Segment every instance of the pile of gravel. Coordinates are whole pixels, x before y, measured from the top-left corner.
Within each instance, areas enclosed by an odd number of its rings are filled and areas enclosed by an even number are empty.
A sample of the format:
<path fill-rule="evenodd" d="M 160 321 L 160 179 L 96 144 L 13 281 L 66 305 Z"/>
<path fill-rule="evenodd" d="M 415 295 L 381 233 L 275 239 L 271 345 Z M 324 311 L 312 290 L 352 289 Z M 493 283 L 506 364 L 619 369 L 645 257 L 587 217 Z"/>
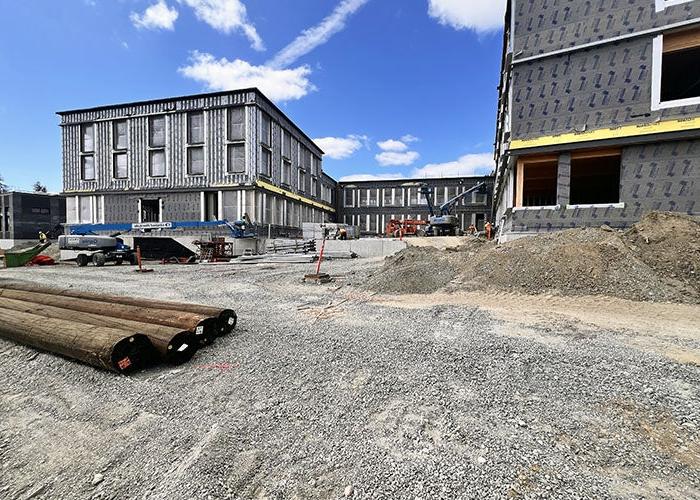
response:
<path fill-rule="evenodd" d="M 700 225 L 695 219 L 681 215 L 652 213 L 627 232 L 615 231 L 607 227 L 575 229 L 521 239 L 500 245 L 474 242 L 446 251 L 423 248 L 408 248 L 387 261 L 384 267 L 367 281 L 366 288 L 385 293 L 429 293 L 439 291 L 476 291 L 480 290 L 517 291 L 533 294 L 586 295 L 606 295 L 635 300 L 662 301 L 689 303 L 700 303 Z"/>
<path fill-rule="evenodd" d="M 661 275 L 675 279 L 700 292 L 700 219 L 684 215 L 655 212 L 648 215 L 624 234 L 623 239 L 634 255 Z"/>
<path fill-rule="evenodd" d="M 453 262 L 449 255 L 438 249 L 430 247 L 409 247 L 393 256 L 387 258 L 385 267 L 379 272 L 371 276 L 365 286 L 369 289 L 384 293 L 430 293 L 442 288 L 450 283 L 458 274 L 457 261 Z"/>

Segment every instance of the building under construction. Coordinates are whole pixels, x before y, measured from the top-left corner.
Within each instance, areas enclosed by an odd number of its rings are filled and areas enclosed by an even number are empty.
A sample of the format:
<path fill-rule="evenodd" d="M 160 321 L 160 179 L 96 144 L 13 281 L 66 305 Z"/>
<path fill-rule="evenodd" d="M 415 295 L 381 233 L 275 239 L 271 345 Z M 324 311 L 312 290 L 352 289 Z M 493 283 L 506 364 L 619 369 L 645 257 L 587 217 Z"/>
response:
<path fill-rule="evenodd" d="M 473 192 L 457 202 L 452 210 L 459 220 L 459 228 L 465 232 L 472 223 L 479 230 L 483 230 L 485 222 L 491 219 L 493 176 L 474 176 L 470 177 L 419 179 L 382 180 L 343 182 L 338 183 L 338 204 L 339 222 L 358 227 L 363 234 L 371 235 L 384 234 L 389 220 L 428 220 L 430 215 L 427 200 L 421 193 L 421 186 L 429 187 L 433 193 L 433 203 L 438 207 L 481 182 L 486 184 L 485 192 Z"/>
<path fill-rule="evenodd" d="M 335 215 L 335 185 L 322 171 L 322 150 L 278 108 L 256 88 L 233 91 L 203 94 L 59 112 L 61 118 L 64 192 L 67 196 L 67 224 L 88 223 L 154 223 L 169 221 L 193 221 L 240 220 L 246 213 L 256 222 L 284 233 L 300 228 L 303 222 L 324 222 Z"/>
<path fill-rule="evenodd" d="M 39 231 L 54 237 L 62 232 L 62 225 L 65 221 L 66 213 L 66 198 L 60 195 L 37 192 L 30 192 L 12 191 L 0 193 L 0 249 L 8 249 L 18 245 L 36 242 L 39 237 Z"/>
<path fill-rule="evenodd" d="M 607 225 L 621 229 L 639 220 L 644 213 L 656 210 L 700 214 L 700 1 L 676 0 L 628 0 L 624 2 L 552 2 L 548 0 L 510 1 L 507 6 L 496 142 L 497 174 L 495 188 L 495 213 L 501 239 L 574 227 Z"/>

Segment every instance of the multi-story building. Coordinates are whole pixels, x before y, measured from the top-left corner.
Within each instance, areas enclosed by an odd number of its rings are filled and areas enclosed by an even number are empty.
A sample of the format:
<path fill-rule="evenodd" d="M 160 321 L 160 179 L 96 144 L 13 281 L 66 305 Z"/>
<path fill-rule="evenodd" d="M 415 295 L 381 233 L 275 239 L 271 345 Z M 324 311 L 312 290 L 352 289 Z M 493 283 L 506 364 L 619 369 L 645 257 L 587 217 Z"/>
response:
<path fill-rule="evenodd" d="M 66 212 L 66 206 L 65 197 L 59 195 L 36 192 L 25 192 L 13 191 L 0 193 L 0 249 L 8 249 L 16 245 L 38 241 L 40 231 L 53 236 L 61 234 L 62 230 L 61 224 L 65 222 Z"/>
<path fill-rule="evenodd" d="M 300 228 L 303 222 L 322 222 L 335 216 L 334 182 L 322 173 L 322 150 L 278 108 L 257 89 L 245 89 L 60 112 L 62 135 L 64 192 L 67 196 L 67 223 L 123 223 L 177 221 L 239 220 L 246 212 L 256 223 L 277 228 Z"/>
<path fill-rule="evenodd" d="M 426 185 L 434 190 L 434 203 L 438 206 L 480 183 L 485 182 L 487 186 L 487 194 L 473 192 L 458 202 L 453 211 L 460 218 L 462 230 L 466 230 L 471 224 L 475 224 L 479 230 L 483 230 L 484 223 L 491 218 L 493 177 L 489 176 L 475 177 L 389 180 L 352 182 L 340 182 L 338 186 L 338 202 L 339 222 L 360 227 L 361 233 L 371 235 L 383 234 L 390 219 L 405 219 L 428 220 L 429 214 L 427 201 L 421 193 L 421 186 Z"/>
<path fill-rule="evenodd" d="M 622 229 L 653 210 L 700 214 L 700 0 L 628 0 L 620 2 L 509 0 L 506 19 L 496 144 L 495 216 L 502 239 L 566 228 L 607 224 Z"/>

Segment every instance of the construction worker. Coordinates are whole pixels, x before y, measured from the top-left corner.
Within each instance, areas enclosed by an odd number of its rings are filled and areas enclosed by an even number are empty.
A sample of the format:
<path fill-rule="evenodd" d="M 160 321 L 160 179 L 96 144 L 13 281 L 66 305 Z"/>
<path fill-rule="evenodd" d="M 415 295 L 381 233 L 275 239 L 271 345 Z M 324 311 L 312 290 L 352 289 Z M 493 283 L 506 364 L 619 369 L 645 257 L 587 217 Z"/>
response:
<path fill-rule="evenodd" d="M 474 235 L 476 234 L 477 230 L 476 231 L 476 227 L 472 222 L 468 228 L 468 234 L 473 236 Z"/>
<path fill-rule="evenodd" d="M 48 237 L 47 236 L 43 231 L 39 231 L 39 242 L 42 243 L 42 244 L 47 242 L 48 241 Z"/>
<path fill-rule="evenodd" d="M 347 240 L 347 229 L 344 227 L 338 227 L 337 234 L 336 238 L 340 240 Z"/>
<path fill-rule="evenodd" d="M 485 226 L 486 239 L 489 240 L 493 239 L 492 238 L 492 224 L 488 221 L 486 221 Z"/>

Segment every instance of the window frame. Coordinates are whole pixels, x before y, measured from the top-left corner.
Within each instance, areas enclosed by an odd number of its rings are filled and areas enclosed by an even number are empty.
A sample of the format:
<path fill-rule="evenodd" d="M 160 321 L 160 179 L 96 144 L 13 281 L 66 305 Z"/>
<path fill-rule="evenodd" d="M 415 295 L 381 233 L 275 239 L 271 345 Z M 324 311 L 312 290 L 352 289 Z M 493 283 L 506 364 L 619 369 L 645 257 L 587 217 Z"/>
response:
<path fill-rule="evenodd" d="M 659 34 L 653 39 L 652 52 L 652 72 L 651 111 L 657 111 L 682 107 L 700 105 L 700 96 L 689 98 L 670 100 L 672 101 L 661 101 L 663 60 L 664 52 L 664 36 L 673 32 Z M 700 24 L 698 24 L 695 29 L 700 30 Z M 683 0 L 683 3 L 690 0 Z"/>
<path fill-rule="evenodd" d="M 291 181 L 292 163 L 291 159 L 287 158 L 283 156 L 281 160 L 281 184 L 288 187 L 291 186 Z"/>
<path fill-rule="evenodd" d="M 204 145 L 187 145 L 186 163 L 187 161 L 186 169 L 187 175 L 191 177 L 200 177 L 205 176 L 206 172 L 206 153 Z M 201 151 L 202 155 L 201 162 L 202 163 L 201 172 L 196 172 L 196 173 L 192 171 L 192 153 L 195 151 Z"/>
<path fill-rule="evenodd" d="M 303 193 L 305 193 L 305 183 L 306 185 L 305 178 L 306 173 L 305 171 L 301 166 L 297 166 L 297 184 L 296 188 L 298 192 Z"/>
<path fill-rule="evenodd" d="M 120 119 L 118 120 L 114 120 L 112 124 L 112 148 L 113 152 L 124 152 L 128 150 L 129 140 L 128 133 L 129 127 L 128 120 L 124 119 Z M 118 125 L 123 123 L 125 127 L 125 145 L 122 147 L 120 147 L 118 142 L 119 136 L 118 131 Z"/>
<path fill-rule="evenodd" d="M 80 124 L 80 140 L 79 157 L 80 179 L 83 182 L 95 182 L 97 179 L 97 167 L 95 136 L 96 138 L 96 125 L 93 121 L 89 123 L 84 123 Z M 89 158 L 92 162 L 92 177 L 88 179 L 85 175 L 85 161 Z M 91 149 L 88 150 L 85 146 L 85 130 L 89 127 L 91 131 Z"/>
<path fill-rule="evenodd" d="M 226 140 L 228 143 L 245 142 L 246 140 L 246 133 L 247 129 L 246 116 L 247 115 L 246 106 L 241 105 L 226 107 Z M 232 138 L 232 122 L 231 115 L 234 110 L 241 111 L 243 116 L 242 125 L 242 138 Z"/>
<path fill-rule="evenodd" d="M 112 160 L 113 164 L 112 173 L 113 179 L 123 180 L 129 178 L 129 167 L 128 154 L 126 150 L 114 150 L 112 154 Z M 118 166 L 117 159 L 118 156 L 124 156 L 126 162 L 125 166 L 126 170 L 126 174 L 123 176 L 117 176 L 117 170 Z"/>
<path fill-rule="evenodd" d="M 95 154 L 95 123 L 93 122 L 91 123 L 84 123 L 80 125 L 80 152 L 83 154 Z M 84 142 L 85 135 L 85 131 L 88 126 L 91 130 L 91 134 L 92 138 L 91 141 L 92 147 L 89 151 L 85 147 L 85 140 Z"/>
<path fill-rule="evenodd" d="M 354 208 L 355 206 L 355 189 L 353 188 L 352 188 L 347 187 L 343 188 L 343 207 L 346 208 Z M 348 205 L 348 202 L 348 193 L 350 196 L 350 201 Z"/>
<path fill-rule="evenodd" d="M 268 147 L 263 144 L 260 144 L 260 158 L 259 165 L 258 174 L 268 179 L 272 178 L 272 168 L 273 158 L 272 149 Z M 265 164 L 266 171 L 263 171 L 263 163 L 264 153 L 268 153 L 267 154 L 268 161 L 266 166 Z"/>
<path fill-rule="evenodd" d="M 149 149 L 164 149 L 167 144 L 167 119 L 166 115 L 157 115 L 149 116 L 148 121 L 148 145 Z M 162 118 L 163 122 L 163 145 L 156 145 L 153 143 L 152 130 L 152 123 L 156 120 Z"/>
<path fill-rule="evenodd" d="M 528 156 L 523 156 L 517 160 L 516 198 L 513 210 L 531 210 L 554 209 L 560 208 L 556 201 L 557 194 L 556 189 L 554 194 L 555 202 L 553 205 L 525 205 L 525 184 L 526 180 L 525 171 L 527 165 L 534 165 L 550 163 L 556 163 L 555 172 L 557 176 L 560 153 L 548 154 Z"/>
<path fill-rule="evenodd" d="M 665 11 L 666 8 L 679 5 L 692 1 L 694 0 L 655 0 L 655 9 L 657 13 Z"/>
<path fill-rule="evenodd" d="M 245 142 L 237 141 L 235 142 L 228 142 L 226 145 L 226 175 L 238 175 L 246 173 L 246 146 Z M 232 169 L 230 150 L 233 148 L 238 148 L 242 148 L 243 154 L 243 167 L 242 171 L 236 171 Z"/>
<path fill-rule="evenodd" d="M 167 115 L 161 114 L 157 115 L 148 116 L 147 126 L 148 128 L 147 132 L 148 170 L 148 178 L 157 179 L 167 178 L 168 174 L 168 162 L 166 153 L 168 140 L 168 124 Z M 163 145 L 152 145 L 152 122 L 158 118 L 163 118 L 163 132 L 164 138 Z M 159 152 L 163 154 L 163 175 L 153 175 L 153 155 Z"/>
<path fill-rule="evenodd" d="M 241 105 L 226 107 L 226 139 L 225 143 L 226 149 L 226 175 L 241 175 L 247 173 L 247 147 L 246 134 L 247 128 L 246 117 L 247 113 L 246 106 Z M 234 147 L 243 147 L 243 161 L 244 163 L 242 171 L 234 171 L 231 162 L 230 150 Z M 234 110 L 242 112 L 242 138 L 232 138 L 232 113 Z"/>
<path fill-rule="evenodd" d="M 621 148 L 603 148 L 591 150 L 577 151 L 571 153 L 569 199 L 566 209 L 589 208 L 624 208 L 625 204 L 622 200 L 622 190 L 620 184 L 621 182 L 623 153 Z M 618 186 L 617 201 L 594 203 L 587 202 L 585 203 L 571 203 L 571 190 L 574 183 L 573 168 L 574 161 L 595 159 L 596 158 L 619 158 Z"/>
<path fill-rule="evenodd" d="M 204 145 L 206 140 L 206 128 L 205 121 L 206 123 L 205 112 L 202 110 L 198 111 L 192 111 L 187 113 L 186 122 L 186 127 L 187 145 L 199 147 Z M 191 119 L 196 115 L 201 116 L 201 141 L 192 141 L 192 130 Z"/>
<path fill-rule="evenodd" d="M 80 173 L 81 181 L 86 182 L 95 182 L 97 177 L 96 166 L 96 161 L 94 152 L 87 154 L 80 154 Z M 85 175 L 85 161 L 89 158 L 92 162 L 92 177 L 88 179 Z"/>
<path fill-rule="evenodd" d="M 292 159 L 293 141 L 292 135 L 289 131 L 282 127 L 281 130 L 282 139 L 281 143 L 281 154 L 282 158 L 290 161 L 290 163 Z M 289 144 L 288 152 L 286 145 Z"/>
<path fill-rule="evenodd" d="M 112 179 L 118 180 L 129 179 L 129 161 L 128 156 L 129 134 L 129 123 L 127 119 L 117 119 L 112 122 L 111 130 L 112 132 L 112 153 L 111 157 L 112 161 Z M 118 166 L 117 161 L 117 157 L 123 155 L 126 159 L 126 174 L 123 176 L 117 176 L 117 170 Z M 119 145 L 119 139 L 118 128 L 120 124 L 124 124 L 124 132 L 125 144 L 122 146 Z"/>
<path fill-rule="evenodd" d="M 148 177 L 155 179 L 161 179 L 167 177 L 168 170 L 167 165 L 167 158 L 164 148 L 149 148 L 148 153 Z M 163 153 L 163 175 L 153 175 L 153 155 L 156 153 Z"/>
<path fill-rule="evenodd" d="M 269 149 L 273 148 L 272 147 L 273 137 L 273 121 L 271 116 L 265 112 L 261 110 L 260 129 L 260 144 L 265 146 Z M 263 137 L 264 128 L 263 125 L 266 120 L 269 124 L 268 132 L 267 137 Z M 266 139 L 270 142 L 266 142 L 262 139 Z"/>

